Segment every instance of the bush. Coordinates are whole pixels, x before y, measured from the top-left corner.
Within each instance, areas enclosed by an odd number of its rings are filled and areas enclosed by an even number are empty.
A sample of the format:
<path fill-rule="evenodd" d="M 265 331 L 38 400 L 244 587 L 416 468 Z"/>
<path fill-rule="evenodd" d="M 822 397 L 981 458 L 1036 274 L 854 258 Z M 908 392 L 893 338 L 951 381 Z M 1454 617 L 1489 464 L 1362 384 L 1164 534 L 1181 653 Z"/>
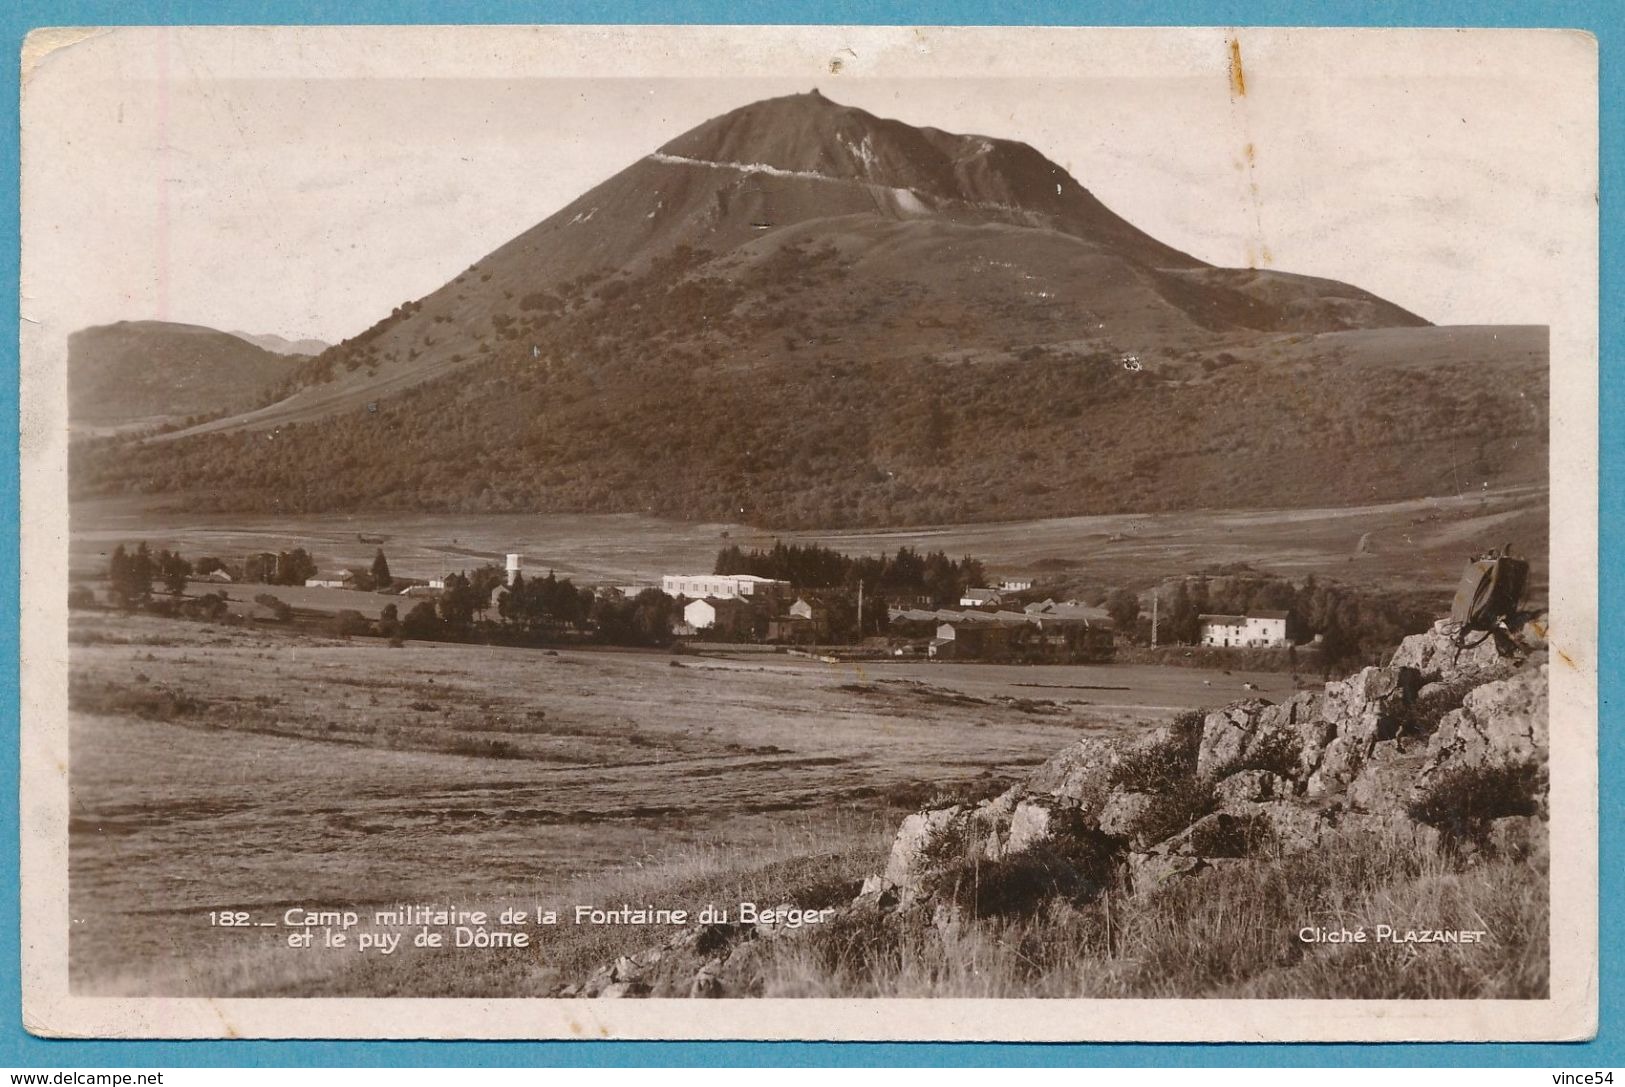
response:
<path fill-rule="evenodd" d="M 164 721 L 201 714 L 208 708 L 206 703 L 179 690 L 166 687 L 122 687 L 81 681 L 70 684 L 69 706 L 76 711 L 93 714 L 136 716 L 147 720 Z"/>
<path fill-rule="evenodd" d="M 355 635 L 365 635 L 371 632 L 371 622 L 364 616 L 358 612 L 350 609 L 345 609 L 338 612 L 334 617 L 332 624 L 332 629 L 337 636 L 344 637 Z"/>
<path fill-rule="evenodd" d="M 1289 732 L 1277 731 L 1263 735 L 1243 754 L 1231 762 L 1216 768 L 1210 774 L 1210 779 L 1217 781 L 1236 773 L 1249 770 L 1261 770 L 1291 779 L 1297 772 L 1302 751 L 1301 739 Z"/>
<path fill-rule="evenodd" d="M 260 593 L 255 596 L 255 602 L 272 611 L 277 622 L 288 622 L 292 617 L 292 608 L 282 600 L 272 594 Z"/>
<path fill-rule="evenodd" d="M 421 641 L 438 639 L 442 632 L 443 628 L 434 604 L 424 601 L 415 605 L 402 622 L 401 633 L 406 637 Z"/>
<path fill-rule="evenodd" d="M 1201 737 L 1205 714 L 1198 710 L 1182 712 L 1166 727 L 1168 734 L 1162 741 L 1125 751 L 1110 775 L 1110 786 L 1123 790 L 1148 793 L 1162 793 L 1178 787 L 1195 777 Z"/>
<path fill-rule="evenodd" d="M 1212 819 L 1198 824 L 1192 831 L 1190 841 L 1193 852 L 1204 857 L 1242 857 L 1249 856 L 1268 845 L 1273 839 L 1272 827 L 1267 818 L 1257 815 L 1238 817 L 1221 814 Z"/>
<path fill-rule="evenodd" d="M 1204 714 L 1200 711 L 1188 711 L 1179 715 L 1168 727 L 1168 736 L 1158 743 L 1127 751 L 1112 770 L 1108 789 L 1144 793 L 1155 797 L 1155 804 L 1145 813 L 1138 834 L 1149 841 L 1159 841 L 1184 829 L 1214 809 L 1215 801 L 1211 782 L 1198 776 L 1197 764 Z"/>
<path fill-rule="evenodd" d="M 1537 815 L 1542 809 L 1547 787 L 1546 769 L 1531 761 L 1523 760 L 1463 767 L 1445 771 L 1428 786 L 1424 794 L 1408 807 L 1413 818 L 1440 829 L 1450 841 L 1483 841 L 1493 820 L 1508 816 Z"/>
<path fill-rule="evenodd" d="M 81 609 L 94 607 L 96 603 L 94 591 L 88 586 L 82 585 L 76 585 L 69 589 L 68 598 L 68 608 L 73 609 Z"/>
<path fill-rule="evenodd" d="M 461 737 L 454 741 L 449 748 L 450 753 L 474 757 L 498 759 L 511 759 L 518 758 L 520 754 L 519 749 L 512 743 L 502 740 Z"/>
<path fill-rule="evenodd" d="M 1079 903 L 1091 900 L 1111 883 L 1116 861 L 1112 842 L 1102 836 L 1071 827 L 1056 837 L 999 861 L 973 860 L 940 877 L 940 885 L 955 904 L 976 917 L 1031 916 L 1054 900 Z"/>
<path fill-rule="evenodd" d="M 1472 677 L 1433 684 L 1431 689 L 1403 708 L 1398 721 L 1400 735 L 1426 736 L 1433 734 L 1444 714 L 1461 707 L 1467 694 L 1477 686 L 1478 679 Z"/>
<path fill-rule="evenodd" d="M 183 600 L 176 606 L 176 610 L 182 615 L 188 618 L 219 621 L 226 617 L 227 611 L 226 598 L 223 593 L 209 593 L 193 600 Z"/>

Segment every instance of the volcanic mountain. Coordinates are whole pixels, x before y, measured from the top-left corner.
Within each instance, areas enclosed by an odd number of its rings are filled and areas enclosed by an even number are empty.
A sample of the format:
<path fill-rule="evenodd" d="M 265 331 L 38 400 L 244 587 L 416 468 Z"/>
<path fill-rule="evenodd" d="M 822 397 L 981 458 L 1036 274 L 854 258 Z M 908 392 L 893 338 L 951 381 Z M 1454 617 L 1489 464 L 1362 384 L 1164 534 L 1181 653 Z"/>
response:
<path fill-rule="evenodd" d="M 956 520 L 1200 504 L 1318 504 L 1427 493 L 1465 456 L 1496 478 L 1544 474 L 1545 332 L 1539 329 L 1442 329 L 1357 287 L 1269 270 L 1214 268 L 1136 229 L 1031 146 L 910 126 L 833 103 L 816 92 L 761 101 L 708 121 L 634 163 L 435 290 L 305 364 L 258 410 L 171 435 L 164 448 L 85 451 L 74 478 L 85 491 L 211 489 L 197 501 L 287 509 L 637 510 L 793 524 Z M 1530 434 L 1510 460 L 1485 437 Z M 1449 446 L 1421 456 L 1414 443 L 1438 443 L 1440 420 L 1450 422 Z M 281 427 L 274 448 L 251 437 L 265 427 Z M 1492 389 L 1486 370 L 1515 378 Z"/>
<path fill-rule="evenodd" d="M 76 427 L 111 428 L 179 421 L 193 415 L 242 410 L 262 398 L 269 387 L 288 378 L 298 360 L 269 351 L 238 336 L 202 326 L 160 321 L 135 321 L 85 328 L 70 335 L 68 342 L 69 417 Z"/>

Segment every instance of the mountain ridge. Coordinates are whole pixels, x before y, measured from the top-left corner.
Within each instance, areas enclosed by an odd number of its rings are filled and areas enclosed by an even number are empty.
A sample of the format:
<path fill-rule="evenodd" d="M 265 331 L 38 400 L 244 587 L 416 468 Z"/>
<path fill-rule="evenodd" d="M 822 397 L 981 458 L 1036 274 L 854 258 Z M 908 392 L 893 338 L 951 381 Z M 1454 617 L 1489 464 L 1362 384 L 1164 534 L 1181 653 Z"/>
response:
<path fill-rule="evenodd" d="M 1271 270 L 1215 268 L 1124 222 L 1040 153 L 1026 145 L 914 128 L 804 94 L 749 104 L 673 138 L 483 258 L 446 284 L 302 365 L 258 409 L 164 436 L 159 447 L 88 452 L 80 461 L 87 494 L 122 487 L 165 493 L 205 486 L 212 502 L 248 508 L 637 511 L 696 517 L 759 517 L 764 523 L 846 525 L 1043 516 L 1235 501 L 1269 506 L 1423 495 L 1469 450 L 1486 475 L 1504 483 L 1543 469 L 1545 332 L 1441 327 L 1352 285 Z M 1296 481 L 1269 466 L 1281 457 L 1309 471 Z M 276 427 L 275 454 L 252 434 Z M 1502 448 L 1505 434 L 1523 435 L 1516 455 Z"/>

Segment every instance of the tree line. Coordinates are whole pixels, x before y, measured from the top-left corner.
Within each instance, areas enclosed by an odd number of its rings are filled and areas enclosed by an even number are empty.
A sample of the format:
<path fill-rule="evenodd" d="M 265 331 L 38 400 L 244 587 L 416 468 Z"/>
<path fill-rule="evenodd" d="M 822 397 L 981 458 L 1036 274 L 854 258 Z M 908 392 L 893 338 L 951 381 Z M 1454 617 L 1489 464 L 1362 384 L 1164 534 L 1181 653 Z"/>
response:
<path fill-rule="evenodd" d="M 843 589 L 855 592 L 860 584 L 876 600 L 944 607 L 957 603 L 967 588 L 986 585 L 986 571 L 981 561 L 968 556 L 954 561 L 940 550 L 924 554 L 909 546 L 900 547 L 894 555 L 853 557 L 817 544 L 777 543 L 767 549 L 743 549 L 734 544 L 720 549 L 712 571 L 717 575 L 748 574 L 787 581 L 797 589 Z"/>

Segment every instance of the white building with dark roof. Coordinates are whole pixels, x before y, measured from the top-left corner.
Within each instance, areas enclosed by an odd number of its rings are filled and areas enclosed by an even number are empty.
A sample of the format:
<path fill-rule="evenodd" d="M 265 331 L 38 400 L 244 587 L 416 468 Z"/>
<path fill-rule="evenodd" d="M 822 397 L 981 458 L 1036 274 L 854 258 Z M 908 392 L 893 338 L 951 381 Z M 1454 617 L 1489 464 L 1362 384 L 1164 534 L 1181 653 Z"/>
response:
<path fill-rule="evenodd" d="M 694 599 L 713 598 L 723 599 L 754 596 L 789 589 L 790 582 L 744 574 L 704 574 L 700 575 L 663 575 L 661 588 L 668 596 Z"/>
<path fill-rule="evenodd" d="M 1002 597 L 998 591 L 990 588 L 967 588 L 959 601 L 961 607 L 999 606 L 1002 602 Z"/>
<path fill-rule="evenodd" d="M 1279 647 L 1287 644 L 1287 627 L 1288 613 L 1284 611 L 1260 611 L 1242 615 L 1206 614 L 1199 616 L 1199 643 L 1204 646 L 1227 647 Z"/>

